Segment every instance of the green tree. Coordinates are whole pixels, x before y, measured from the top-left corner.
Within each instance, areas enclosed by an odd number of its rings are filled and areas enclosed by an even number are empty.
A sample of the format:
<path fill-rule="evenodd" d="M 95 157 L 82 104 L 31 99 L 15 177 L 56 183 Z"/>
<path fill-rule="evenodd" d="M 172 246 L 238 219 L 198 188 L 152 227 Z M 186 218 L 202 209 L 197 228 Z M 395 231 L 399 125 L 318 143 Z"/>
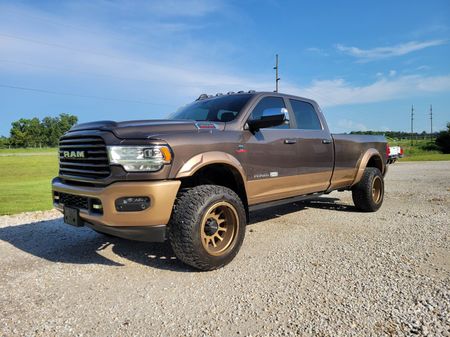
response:
<path fill-rule="evenodd" d="M 447 125 L 447 130 L 439 132 L 439 133 L 435 141 L 436 144 L 443 153 L 450 153 L 450 122 L 448 122 Z"/>
<path fill-rule="evenodd" d="M 1 136 L 0 139 L 0 148 L 5 148 L 9 147 L 10 143 L 10 142 L 9 138 L 5 137 L 6 136 Z"/>
<path fill-rule="evenodd" d="M 43 131 L 40 120 L 37 118 L 32 118 L 32 119 L 28 121 L 27 130 L 28 138 L 28 142 L 27 146 L 30 147 L 42 147 L 44 144 Z"/>
<path fill-rule="evenodd" d="M 59 121 L 60 129 L 62 133 L 63 134 L 69 130 L 70 130 L 70 128 L 78 122 L 78 118 L 76 116 L 64 113 L 63 113 L 59 115 Z"/>
<path fill-rule="evenodd" d="M 57 117 L 45 117 L 42 121 L 42 125 L 43 129 L 45 142 L 47 146 L 54 147 L 58 145 L 58 141 L 61 134 L 61 132 L 59 128 L 59 122 Z"/>
<path fill-rule="evenodd" d="M 48 146 L 53 147 L 58 145 L 59 139 L 62 135 L 70 129 L 73 125 L 77 123 L 77 117 L 72 115 L 63 113 L 56 117 L 45 117 L 41 122 L 38 118 L 28 119 L 21 119 L 12 123 L 12 126 L 10 132 L 10 144 L 16 147 L 35 147 Z"/>
<path fill-rule="evenodd" d="M 54 147 L 58 145 L 60 137 L 70 129 L 74 125 L 77 123 L 78 119 L 76 116 L 64 113 L 63 113 L 56 117 L 46 117 L 42 120 L 42 124 L 44 135 L 45 141 L 47 146 Z"/>
<path fill-rule="evenodd" d="M 30 137 L 28 130 L 30 122 L 30 121 L 31 120 L 22 118 L 22 119 L 13 122 L 11 127 L 10 134 L 11 144 L 16 147 L 29 147 Z"/>

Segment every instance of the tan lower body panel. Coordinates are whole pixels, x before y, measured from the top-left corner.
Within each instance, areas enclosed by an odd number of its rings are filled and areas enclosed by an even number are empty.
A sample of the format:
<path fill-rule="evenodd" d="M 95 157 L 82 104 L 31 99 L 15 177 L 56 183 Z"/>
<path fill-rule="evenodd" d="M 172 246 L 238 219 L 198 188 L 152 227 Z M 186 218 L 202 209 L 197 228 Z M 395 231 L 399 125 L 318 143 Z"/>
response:
<path fill-rule="evenodd" d="M 106 226 L 122 227 L 129 226 L 149 226 L 166 225 L 169 221 L 176 196 L 181 182 L 177 180 L 173 180 L 149 182 L 118 182 L 105 187 L 95 187 L 77 186 L 66 184 L 56 179 L 52 185 L 52 190 L 55 191 L 75 195 L 100 199 L 103 207 L 103 214 L 91 214 L 88 210 L 80 209 L 80 216 L 84 221 Z M 150 207 L 146 210 L 135 212 L 117 212 L 115 205 L 116 199 L 123 197 L 150 197 Z M 58 204 L 54 204 L 55 208 L 62 211 L 62 205 Z"/>
<path fill-rule="evenodd" d="M 247 181 L 247 190 L 249 205 L 272 201 L 296 196 L 325 191 L 329 185 L 330 172 L 321 172 L 319 173 L 315 173 L 284 177 Z"/>
<path fill-rule="evenodd" d="M 355 179 L 355 176 L 357 172 L 356 168 L 344 169 L 338 169 L 338 168 L 334 170 L 332 179 L 331 184 L 329 188 L 329 190 L 334 190 L 342 188 L 350 187 L 353 183 Z"/>

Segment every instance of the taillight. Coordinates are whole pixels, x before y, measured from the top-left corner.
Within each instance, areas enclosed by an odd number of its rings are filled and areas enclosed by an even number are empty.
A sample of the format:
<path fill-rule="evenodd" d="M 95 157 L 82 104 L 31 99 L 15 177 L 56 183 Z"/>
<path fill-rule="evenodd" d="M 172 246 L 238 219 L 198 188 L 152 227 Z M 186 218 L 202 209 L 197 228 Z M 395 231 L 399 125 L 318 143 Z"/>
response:
<path fill-rule="evenodd" d="M 389 157 L 390 155 L 390 149 L 389 144 L 386 144 L 386 156 Z"/>
<path fill-rule="evenodd" d="M 403 148 L 400 147 L 400 155 L 403 155 L 404 153 Z"/>

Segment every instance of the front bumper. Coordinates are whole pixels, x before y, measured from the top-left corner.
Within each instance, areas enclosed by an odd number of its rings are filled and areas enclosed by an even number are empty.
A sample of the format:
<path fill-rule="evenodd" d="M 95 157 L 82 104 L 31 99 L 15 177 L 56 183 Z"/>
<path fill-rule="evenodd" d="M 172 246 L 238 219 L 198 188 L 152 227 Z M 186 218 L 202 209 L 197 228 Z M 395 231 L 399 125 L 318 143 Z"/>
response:
<path fill-rule="evenodd" d="M 177 180 L 149 181 L 137 182 L 119 182 L 103 187 L 96 187 L 75 185 L 64 183 L 59 178 L 55 178 L 52 182 L 52 193 L 55 208 L 63 212 L 64 204 L 57 201 L 55 196 L 61 193 L 83 197 L 101 202 L 102 212 L 99 212 L 88 207 L 78 207 L 81 220 L 88 223 L 91 227 L 99 231 L 119 236 L 118 231 L 133 233 L 138 233 L 135 236 L 139 237 L 141 231 L 147 229 L 157 231 L 156 227 L 166 226 L 169 221 L 176 196 L 181 182 Z M 120 198 L 127 197 L 148 197 L 150 200 L 150 207 L 142 211 L 124 212 L 120 212 L 116 210 L 115 201 Z"/>

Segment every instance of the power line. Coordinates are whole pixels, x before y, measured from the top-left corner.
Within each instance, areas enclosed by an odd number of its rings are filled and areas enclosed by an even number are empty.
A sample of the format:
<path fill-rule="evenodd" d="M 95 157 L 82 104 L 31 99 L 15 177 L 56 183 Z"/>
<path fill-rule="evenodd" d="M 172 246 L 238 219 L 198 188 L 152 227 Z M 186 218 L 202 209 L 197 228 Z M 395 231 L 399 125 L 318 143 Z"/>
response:
<path fill-rule="evenodd" d="M 101 33 L 100 31 L 96 31 L 88 29 L 71 24 L 69 24 L 65 22 L 52 20 L 46 17 L 34 14 L 35 13 L 31 14 L 29 12 L 25 12 L 20 10 L 8 8 L 7 10 L 2 9 L 3 14 L 7 13 L 8 17 L 15 14 L 16 18 L 23 20 L 23 17 L 28 17 L 42 22 L 46 22 L 49 23 L 54 26 L 59 27 L 67 27 L 71 29 L 87 33 L 93 34 L 97 34 Z"/>
<path fill-rule="evenodd" d="M 98 52 L 94 52 L 89 50 L 83 49 L 74 48 L 70 46 L 38 40 L 26 37 L 9 34 L 1 33 L 0 31 L 0 37 L 25 41 L 33 43 L 67 50 L 75 52 L 105 57 L 112 59 L 121 61 L 129 63 L 131 62 L 138 63 L 143 63 L 148 65 L 152 64 L 143 60 L 120 57 L 114 55 Z M 184 68 L 174 67 L 171 64 L 170 69 L 173 70 L 184 71 Z"/>
<path fill-rule="evenodd" d="M 130 77 L 121 76 L 117 76 L 103 73 L 92 72 L 76 70 L 72 68 L 54 66 L 25 62 L 16 61 L 4 59 L 0 59 L 0 62 L 21 65 L 41 69 L 69 72 L 77 74 L 81 74 L 85 75 L 89 77 L 104 78 L 110 78 L 122 80 L 135 81 L 143 82 L 160 84 L 157 79 L 142 79 Z M 179 87 L 196 88 L 203 85 L 194 83 L 192 85 L 186 84 L 170 83 L 170 87 Z"/>
<path fill-rule="evenodd" d="M 125 99 L 106 97 L 91 95 L 75 94 L 77 93 L 60 92 L 43 89 L 33 88 L 4 84 L 0 84 L 0 87 L 17 90 L 36 92 L 48 94 L 67 96 L 75 97 L 88 98 L 102 100 L 111 101 L 115 101 L 139 104 L 157 105 L 162 106 L 172 107 L 172 105 L 167 104 L 142 101 Z"/>
<path fill-rule="evenodd" d="M 24 16 L 43 22 L 46 22 L 58 28 L 62 27 L 66 27 L 73 30 L 91 34 L 96 35 L 107 33 L 109 40 L 116 40 L 122 44 L 125 42 L 129 45 L 133 45 L 141 47 L 147 47 L 148 49 L 148 44 L 138 42 L 134 41 L 131 44 L 129 40 L 123 37 L 119 37 L 116 33 L 115 35 L 112 31 L 105 31 L 89 29 L 76 25 L 63 22 L 59 20 L 57 21 L 38 15 L 9 8 L 9 9 L 3 11 L 3 13 L 8 13 L 14 15 L 22 21 Z"/>
<path fill-rule="evenodd" d="M 86 50 L 75 48 L 60 44 L 52 43 L 40 40 L 33 39 L 26 37 L 9 34 L 1 33 L 0 31 L 0 38 L 3 37 L 14 39 L 21 40 L 37 44 L 59 48 L 75 52 L 105 57 L 116 60 L 128 63 L 138 63 L 147 65 L 152 66 L 152 63 L 149 63 L 143 60 L 133 59 L 128 59 L 123 57 L 119 57 L 115 55 L 113 55 Z M 175 70 L 183 72 L 186 70 L 178 67 L 173 67 L 171 64 L 170 70 Z M 195 85 L 192 87 L 196 87 Z"/>
<path fill-rule="evenodd" d="M 21 40 L 38 44 L 65 49 L 72 51 L 81 52 L 86 53 L 95 54 L 97 53 L 92 53 L 91 51 L 76 49 L 78 48 L 69 47 L 64 45 L 38 40 L 26 37 L 14 35 L 10 34 L 0 33 L 0 37 L 1 36 L 11 39 Z M 97 54 L 98 55 L 106 56 L 107 55 Z"/>

